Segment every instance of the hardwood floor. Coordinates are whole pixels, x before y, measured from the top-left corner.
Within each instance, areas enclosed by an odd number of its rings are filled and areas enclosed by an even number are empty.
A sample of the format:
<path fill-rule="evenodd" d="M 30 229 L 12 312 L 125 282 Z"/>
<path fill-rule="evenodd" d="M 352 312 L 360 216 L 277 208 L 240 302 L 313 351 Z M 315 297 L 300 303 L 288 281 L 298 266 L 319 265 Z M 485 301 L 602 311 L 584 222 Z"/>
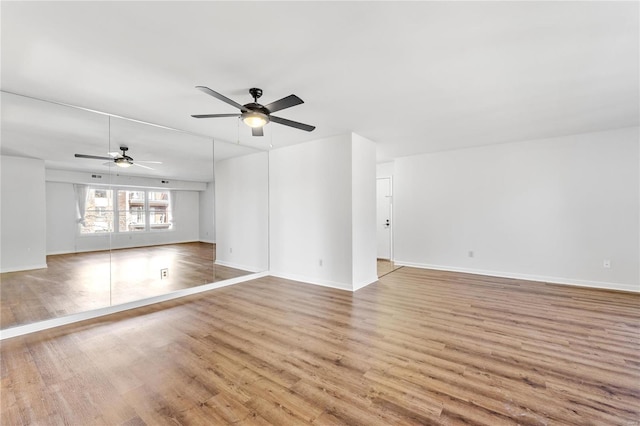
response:
<path fill-rule="evenodd" d="M 379 278 L 387 274 L 392 272 L 397 269 L 401 268 L 401 266 L 399 266 L 395 265 L 393 261 L 388 260 L 384 259 L 377 259 L 377 275 Z"/>
<path fill-rule="evenodd" d="M 142 425 L 182 424 L 233 425 L 405 425 L 409 424 L 542 425 L 637 425 L 640 418 L 640 294 L 636 294 L 416 269 L 405 267 L 354 293 L 268 277 L 102 318 L 1 342 L 1 424 Z"/>
<path fill-rule="evenodd" d="M 48 268 L 0 274 L 0 329 L 62 316 L 168 293 L 177 290 L 245 275 L 251 272 L 215 265 L 215 244 L 196 242 L 115 250 L 47 256 Z M 162 280 L 160 276 L 160 268 L 168 268 L 168 276 Z"/>

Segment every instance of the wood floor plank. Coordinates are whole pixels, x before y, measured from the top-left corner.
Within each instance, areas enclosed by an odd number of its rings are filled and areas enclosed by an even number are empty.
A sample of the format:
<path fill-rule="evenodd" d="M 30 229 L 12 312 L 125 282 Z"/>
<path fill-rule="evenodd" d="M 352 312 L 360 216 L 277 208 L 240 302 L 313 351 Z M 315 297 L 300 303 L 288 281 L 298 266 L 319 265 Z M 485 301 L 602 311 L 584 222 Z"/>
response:
<path fill-rule="evenodd" d="M 207 424 L 260 425 L 552 425 L 638 425 L 640 415 L 640 294 L 592 289 L 403 267 L 387 274 L 377 282 L 354 293 L 269 277 L 5 341 L 0 345 L 0 422 L 4 424 L 76 424 L 171 425 Z"/>

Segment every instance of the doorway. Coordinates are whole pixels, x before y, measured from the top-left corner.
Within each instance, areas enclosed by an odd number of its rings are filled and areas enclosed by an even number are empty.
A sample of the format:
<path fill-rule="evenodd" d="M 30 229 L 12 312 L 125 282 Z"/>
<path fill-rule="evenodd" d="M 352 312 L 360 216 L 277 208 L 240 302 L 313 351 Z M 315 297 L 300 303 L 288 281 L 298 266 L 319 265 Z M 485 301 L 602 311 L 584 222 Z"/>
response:
<path fill-rule="evenodd" d="M 393 196 L 392 177 L 381 177 L 377 179 L 377 212 L 376 216 L 377 222 L 377 267 L 378 277 L 381 277 L 397 269 L 394 264 L 393 259 Z"/>
<path fill-rule="evenodd" d="M 392 193 L 392 177 L 382 177 L 377 179 L 377 211 L 376 215 L 377 221 L 377 266 L 378 278 L 395 270 L 393 262 L 393 240 Z"/>
<path fill-rule="evenodd" d="M 382 260 L 392 261 L 392 190 L 391 177 L 377 178 L 377 259 Z"/>

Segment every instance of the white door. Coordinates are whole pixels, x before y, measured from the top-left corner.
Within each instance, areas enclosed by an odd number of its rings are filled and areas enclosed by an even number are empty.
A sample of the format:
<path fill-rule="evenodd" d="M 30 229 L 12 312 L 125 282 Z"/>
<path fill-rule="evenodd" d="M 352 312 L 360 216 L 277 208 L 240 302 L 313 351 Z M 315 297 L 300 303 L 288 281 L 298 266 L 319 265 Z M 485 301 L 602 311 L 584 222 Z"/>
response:
<path fill-rule="evenodd" d="M 377 182 L 377 257 L 380 259 L 384 259 L 391 260 L 391 225 L 392 227 L 391 218 L 392 195 L 391 178 L 378 178 Z"/>

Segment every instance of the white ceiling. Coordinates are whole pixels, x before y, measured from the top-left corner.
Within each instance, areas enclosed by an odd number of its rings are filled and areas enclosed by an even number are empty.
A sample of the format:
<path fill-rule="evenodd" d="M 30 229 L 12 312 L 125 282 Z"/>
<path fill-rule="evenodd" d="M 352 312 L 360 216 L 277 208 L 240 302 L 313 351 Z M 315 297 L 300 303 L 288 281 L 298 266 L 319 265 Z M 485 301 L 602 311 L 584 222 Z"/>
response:
<path fill-rule="evenodd" d="M 268 149 L 353 131 L 377 143 L 379 161 L 413 154 L 639 125 L 639 2 L 123 2 L 49 2 L 2 2 L 2 90 L 111 113 L 261 149 Z M 250 102 L 249 87 L 262 87 L 264 105 L 295 92 L 306 104 L 277 112 L 278 116 L 318 126 L 310 133 L 270 123 L 263 138 L 251 138 L 249 129 L 234 118 L 194 119 L 191 114 L 237 112 L 230 106 L 193 88 L 197 85 L 205 85 L 243 104 Z M 146 146 L 145 157 L 159 158 L 165 154 L 156 147 Z M 54 138 L 41 152 L 66 149 Z M 3 150 L 10 141 L 3 133 Z"/>

